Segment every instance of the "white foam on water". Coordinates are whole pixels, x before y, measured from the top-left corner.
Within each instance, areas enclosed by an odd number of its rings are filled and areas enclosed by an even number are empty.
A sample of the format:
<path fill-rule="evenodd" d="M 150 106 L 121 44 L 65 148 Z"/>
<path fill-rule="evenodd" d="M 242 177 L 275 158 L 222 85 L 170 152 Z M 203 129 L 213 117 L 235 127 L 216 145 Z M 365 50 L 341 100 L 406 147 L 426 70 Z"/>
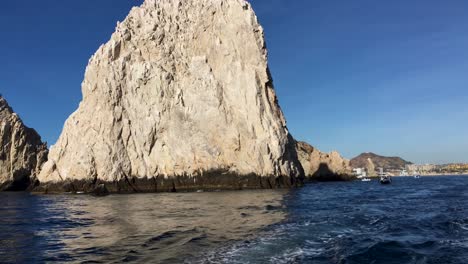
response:
<path fill-rule="evenodd" d="M 276 263 L 280 264 L 285 263 L 296 263 L 302 259 L 307 258 L 320 256 L 323 252 L 324 250 L 321 248 L 296 248 L 287 250 L 283 253 L 281 253 L 270 258 L 269 261 L 271 263 Z"/>

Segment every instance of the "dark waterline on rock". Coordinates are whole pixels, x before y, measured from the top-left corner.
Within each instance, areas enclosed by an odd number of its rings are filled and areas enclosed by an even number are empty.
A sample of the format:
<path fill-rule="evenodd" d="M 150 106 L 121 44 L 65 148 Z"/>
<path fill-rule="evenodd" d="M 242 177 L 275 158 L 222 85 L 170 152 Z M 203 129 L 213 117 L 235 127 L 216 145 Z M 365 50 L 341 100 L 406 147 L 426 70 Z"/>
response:
<path fill-rule="evenodd" d="M 382 186 L 376 182 L 350 182 L 309 184 L 303 188 L 290 190 L 263 190 L 210 193 L 152 194 L 114 195 L 98 198 L 85 195 L 72 195 L 42 196 L 23 193 L 0 193 L 0 254 L 3 262 L 81 262 L 103 263 L 129 261 L 135 263 L 367 263 L 466 263 L 468 256 L 468 177 L 424 177 L 420 179 L 408 178 L 396 178 L 391 186 Z"/>
<path fill-rule="evenodd" d="M 99 180 L 66 180 L 61 182 L 41 183 L 37 181 L 31 186 L 32 192 L 40 194 L 86 193 L 95 194 L 96 190 L 103 189 L 110 193 L 126 194 L 133 193 L 148 193 L 171 192 L 192 192 L 201 190 L 205 191 L 232 190 L 274 189 L 298 187 L 302 186 L 304 181 L 303 177 L 269 176 L 261 176 L 253 174 L 241 175 L 224 170 L 205 171 L 202 175 L 187 175 L 167 177 L 161 176 L 141 178 L 135 177 L 130 177 L 117 181 L 111 182 L 107 182 Z"/>

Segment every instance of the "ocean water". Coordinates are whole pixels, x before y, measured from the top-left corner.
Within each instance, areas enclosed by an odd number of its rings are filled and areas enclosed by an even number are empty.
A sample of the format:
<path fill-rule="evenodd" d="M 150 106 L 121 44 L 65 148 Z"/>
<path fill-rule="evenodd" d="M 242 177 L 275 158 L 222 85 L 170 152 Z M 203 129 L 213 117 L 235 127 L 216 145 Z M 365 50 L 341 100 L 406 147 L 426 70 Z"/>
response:
<path fill-rule="evenodd" d="M 0 193 L 0 263 L 65 263 L 118 263 L 122 262 L 139 263 L 391 263 L 399 264 L 410 263 L 468 263 L 468 177 L 451 177 L 395 178 L 392 185 L 381 185 L 377 182 L 346 182 L 310 184 L 301 189 L 287 190 L 161 194 L 113 195 L 99 198 L 83 195 L 40 196 L 23 193 Z"/>

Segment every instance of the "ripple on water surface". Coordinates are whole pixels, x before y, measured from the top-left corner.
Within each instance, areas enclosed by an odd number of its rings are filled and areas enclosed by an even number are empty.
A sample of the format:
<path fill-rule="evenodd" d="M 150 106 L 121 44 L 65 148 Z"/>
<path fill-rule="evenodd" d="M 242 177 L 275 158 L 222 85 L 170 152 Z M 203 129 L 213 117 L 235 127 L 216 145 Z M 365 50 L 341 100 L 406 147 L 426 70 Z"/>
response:
<path fill-rule="evenodd" d="M 431 177 L 418 179 L 408 178 L 395 178 L 392 185 L 383 186 L 376 182 L 321 183 L 290 191 L 253 191 L 206 193 L 119 195 L 98 198 L 87 196 L 38 196 L 6 193 L 0 194 L 0 255 L 3 262 L 73 262 L 96 263 L 121 262 L 146 263 L 348 263 L 354 264 L 371 263 L 445 263 L 466 264 L 468 259 L 468 177 Z"/>
<path fill-rule="evenodd" d="M 468 190 L 468 177 L 430 177 L 418 179 L 408 178 L 395 178 L 393 185 L 383 187 L 377 182 L 325 183 L 309 185 L 302 189 L 291 192 L 285 199 L 288 215 L 287 220 L 272 226 L 258 238 L 248 243 L 238 243 L 212 251 L 199 260 L 199 263 L 353 263 L 393 263 L 397 264 L 412 263 L 468 263 L 468 202 L 465 197 Z"/>
<path fill-rule="evenodd" d="M 285 191 L 243 191 L 238 192 L 116 195 L 100 198 L 85 196 L 37 196 L 21 193 L 0 193 L 1 204 L 0 209 L 0 254 L 4 262 L 86 262 L 101 263 L 128 261 L 132 262 L 179 263 L 198 256 L 200 252 L 252 236 L 258 230 L 284 219 L 285 214 L 281 207 Z"/>

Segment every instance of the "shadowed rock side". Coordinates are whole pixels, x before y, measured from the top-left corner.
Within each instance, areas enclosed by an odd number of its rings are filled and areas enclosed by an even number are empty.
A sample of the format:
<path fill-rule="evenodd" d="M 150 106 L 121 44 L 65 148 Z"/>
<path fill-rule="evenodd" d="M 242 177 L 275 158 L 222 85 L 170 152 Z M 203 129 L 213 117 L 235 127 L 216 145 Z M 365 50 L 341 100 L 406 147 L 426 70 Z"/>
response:
<path fill-rule="evenodd" d="M 109 191 L 150 191 L 169 190 L 257 188 L 290 187 L 301 183 L 303 175 L 292 138 L 287 129 L 285 119 L 277 101 L 267 63 L 267 53 L 262 29 L 249 3 L 243 0 L 146 0 L 141 7 L 135 7 L 123 22 L 119 23 L 109 42 L 101 46 L 89 62 L 82 87 L 83 99 L 77 111 L 70 116 L 57 143 L 50 151 L 49 159 L 39 177 L 42 184 L 41 190 L 60 191 L 65 183 L 78 191 L 93 189 L 96 184 L 104 182 Z"/>
<path fill-rule="evenodd" d="M 349 164 L 349 161 L 345 159 L 337 152 L 323 153 L 313 147 L 307 143 L 303 142 L 297 142 L 296 147 L 299 159 L 304 169 L 305 175 L 308 180 L 325 181 L 336 181 L 351 180 L 355 177 L 352 176 L 352 170 Z"/>
<path fill-rule="evenodd" d="M 46 144 L 42 142 L 40 137 L 35 130 L 26 127 L 18 116 L 10 107 L 5 99 L 0 94 L 0 186 L 0 191 L 22 191 L 28 189 L 31 184 L 35 181 L 35 178 L 40 169 L 41 165 L 46 161 L 48 152 Z"/>

